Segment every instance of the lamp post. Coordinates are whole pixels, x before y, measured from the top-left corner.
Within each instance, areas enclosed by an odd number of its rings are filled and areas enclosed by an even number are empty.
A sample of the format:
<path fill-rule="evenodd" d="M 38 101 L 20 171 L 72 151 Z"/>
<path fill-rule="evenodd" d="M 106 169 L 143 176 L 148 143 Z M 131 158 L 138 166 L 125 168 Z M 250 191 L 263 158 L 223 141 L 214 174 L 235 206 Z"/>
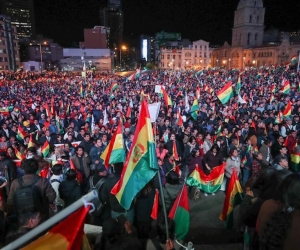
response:
<path fill-rule="evenodd" d="M 41 72 L 42 74 L 43 66 L 43 59 L 42 52 L 43 54 L 42 49 L 42 43 L 39 43 L 40 55 L 41 68 Z M 47 45 L 47 42 L 43 42 L 44 45 Z"/>
<path fill-rule="evenodd" d="M 83 44 L 82 48 L 83 52 L 83 56 L 81 57 L 83 66 L 83 71 L 84 81 L 85 86 L 86 84 L 86 67 L 85 58 L 86 52 L 85 51 L 85 47 Z"/>
<path fill-rule="evenodd" d="M 121 52 L 122 50 L 126 50 L 128 48 L 124 45 L 123 44 L 120 48 L 120 71 L 121 69 L 122 62 L 121 59 Z"/>
<path fill-rule="evenodd" d="M 256 66 L 256 62 L 257 61 L 253 60 L 253 66 Z"/>
<path fill-rule="evenodd" d="M 243 60 L 243 70 L 245 67 L 245 59 L 246 59 L 244 55 Z"/>
<path fill-rule="evenodd" d="M 228 70 L 230 70 L 231 57 L 230 59 L 229 57 L 228 62 L 229 60 L 229 65 Z"/>
<path fill-rule="evenodd" d="M 216 61 L 217 63 L 217 68 L 218 66 L 218 60 L 219 62 L 218 58 Z"/>

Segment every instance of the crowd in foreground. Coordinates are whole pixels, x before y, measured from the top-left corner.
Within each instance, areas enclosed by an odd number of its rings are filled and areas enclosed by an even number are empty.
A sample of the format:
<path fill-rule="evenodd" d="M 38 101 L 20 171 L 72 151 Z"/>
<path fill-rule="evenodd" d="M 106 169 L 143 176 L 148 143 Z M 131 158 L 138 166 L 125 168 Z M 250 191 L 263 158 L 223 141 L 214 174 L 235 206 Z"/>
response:
<path fill-rule="evenodd" d="M 169 212 L 176 198 L 182 189 L 185 178 L 194 171 L 197 166 L 207 175 L 216 167 L 226 162 L 223 185 L 225 190 L 234 169 L 242 185 L 245 193 L 240 209 L 239 227 L 241 234 L 247 231 L 250 236 L 249 249 L 300 249 L 299 233 L 300 185 L 299 169 L 300 153 L 299 143 L 300 129 L 299 113 L 300 107 L 300 76 L 293 68 L 271 67 L 259 69 L 249 68 L 242 72 L 238 70 L 212 69 L 145 73 L 132 81 L 118 75 L 89 73 L 86 84 L 83 83 L 79 73 L 47 72 L 42 74 L 30 72 L 1 72 L 0 77 L 0 140 L 1 242 L 5 245 L 20 237 L 56 213 L 69 206 L 96 186 L 103 208 L 89 217 L 88 222 L 103 227 L 103 232 L 97 242 L 92 243 L 95 249 L 127 249 L 135 247 L 139 249 L 179 249 L 174 233 L 174 223 L 169 218 L 167 229 L 160 204 L 159 214 L 154 228 L 151 213 L 156 189 L 162 189 L 167 212 Z M 159 169 L 158 174 L 140 191 L 127 211 L 122 207 L 111 191 L 120 178 L 123 167 L 123 162 L 113 164 L 107 169 L 100 157 L 108 145 L 119 123 L 123 123 L 124 150 L 128 155 L 139 116 L 139 104 L 144 97 L 150 102 L 160 102 L 161 106 L 153 129 L 156 140 L 156 152 Z M 227 103 L 222 104 L 216 95 L 228 81 L 232 83 L 234 95 Z M 155 91 L 157 85 L 163 86 L 172 103 L 166 102 L 159 91 Z M 19 190 L 28 188 L 32 194 L 32 200 L 22 199 Z M 201 194 L 199 189 L 190 188 L 190 198 L 197 200 Z M 211 194 L 205 190 L 204 197 Z M 169 240 L 165 235 L 169 229 Z M 192 107 L 197 99 L 197 107 Z M 287 81 L 290 87 L 286 92 Z M 290 112 L 287 105 L 291 104 Z M 205 202 L 205 197 L 200 201 Z"/>

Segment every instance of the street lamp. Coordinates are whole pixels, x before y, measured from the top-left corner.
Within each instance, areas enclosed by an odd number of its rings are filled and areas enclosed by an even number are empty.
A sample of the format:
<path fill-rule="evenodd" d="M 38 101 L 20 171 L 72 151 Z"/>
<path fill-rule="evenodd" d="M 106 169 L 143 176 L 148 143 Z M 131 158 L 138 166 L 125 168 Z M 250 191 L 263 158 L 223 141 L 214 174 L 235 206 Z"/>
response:
<path fill-rule="evenodd" d="M 246 57 L 244 55 L 243 60 L 243 70 L 245 67 L 245 61 Z"/>
<path fill-rule="evenodd" d="M 256 62 L 257 61 L 253 60 L 253 66 L 256 66 Z"/>
<path fill-rule="evenodd" d="M 42 43 L 39 43 L 40 53 L 41 68 L 41 72 L 42 74 L 43 66 L 43 61 L 42 52 L 43 54 L 42 49 Z M 47 45 L 47 42 L 43 42 L 44 45 Z"/>
<path fill-rule="evenodd" d="M 229 61 L 229 65 L 228 69 L 230 69 L 231 58 L 229 58 L 228 61 Z"/>
<path fill-rule="evenodd" d="M 123 45 L 120 47 L 120 71 L 122 66 L 121 65 L 122 64 L 121 57 L 121 51 L 124 50 L 124 51 L 128 49 L 127 48 L 125 45 Z"/>
<path fill-rule="evenodd" d="M 216 61 L 217 63 L 217 68 L 218 66 L 218 60 L 219 62 L 218 58 Z"/>

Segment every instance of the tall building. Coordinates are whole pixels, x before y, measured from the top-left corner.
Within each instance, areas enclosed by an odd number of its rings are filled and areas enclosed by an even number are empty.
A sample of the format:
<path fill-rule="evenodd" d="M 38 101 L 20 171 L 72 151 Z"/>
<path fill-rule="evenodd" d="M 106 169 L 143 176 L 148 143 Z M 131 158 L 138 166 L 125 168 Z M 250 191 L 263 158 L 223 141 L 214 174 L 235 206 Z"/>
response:
<path fill-rule="evenodd" d="M 11 21 L 12 25 L 16 26 L 17 30 L 18 37 L 21 41 L 25 40 L 29 41 L 30 39 L 35 38 L 36 32 L 35 28 L 34 9 L 33 0 L 1 0 L 0 3 L 0 14 L 11 17 Z"/>
<path fill-rule="evenodd" d="M 234 26 L 232 30 L 232 45 L 229 45 L 226 41 L 221 48 L 217 49 L 212 52 L 212 66 L 222 66 L 226 68 L 238 68 L 283 65 L 289 62 L 294 55 L 298 55 L 298 51 L 300 48 L 300 43 L 291 39 L 285 32 L 264 31 L 264 20 L 265 10 L 262 0 L 240 0 L 234 16 Z"/>
<path fill-rule="evenodd" d="M 108 47 L 112 49 L 115 47 L 121 47 L 123 34 L 123 14 L 121 6 L 121 0 L 108 0 L 107 5 L 106 4 L 101 6 L 100 9 L 100 20 L 101 26 L 108 27 L 110 28 L 109 38 L 108 43 L 109 41 Z"/>
<path fill-rule="evenodd" d="M 140 57 L 141 59 L 147 61 L 145 62 L 150 62 L 154 63 L 155 61 L 155 41 L 154 37 L 146 35 L 141 35 L 140 38 Z"/>
<path fill-rule="evenodd" d="M 16 31 L 16 27 L 14 27 L 11 23 L 10 18 L 3 15 L 0 15 L 0 68 L 6 70 L 16 70 L 20 65 L 19 53 L 18 48 L 18 39 Z"/>

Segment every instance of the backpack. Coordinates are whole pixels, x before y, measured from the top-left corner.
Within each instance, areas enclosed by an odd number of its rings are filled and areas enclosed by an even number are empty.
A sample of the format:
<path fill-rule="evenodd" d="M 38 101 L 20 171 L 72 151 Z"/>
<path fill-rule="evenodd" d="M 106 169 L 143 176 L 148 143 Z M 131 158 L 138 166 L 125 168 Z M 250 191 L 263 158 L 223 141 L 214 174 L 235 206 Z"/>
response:
<path fill-rule="evenodd" d="M 89 184 L 90 188 L 88 192 L 90 192 L 94 190 L 97 192 L 97 197 L 92 201 L 93 205 L 94 203 L 95 209 L 91 214 L 93 216 L 99 216 L 101 213 L 104 206 L 104 205 L 101 200 L 99 196 L 99 191 L 101 187 L 104 183 L 105 182 L 105 178 L 100 179 L 96 184 L 94 187 L 93 181 L 93 177 L 92 175 L 89 179 Z"/>
<path fill-rule="evenodd" d="M 36 175 L 33 180 L 31 184 L 25 186 L 22 177 L 18 178 L 19 188 L 16 189 L 13 199 L 14 199 L 14 205 L 17 215 L 19 215 L 25 212 L 25 213 L 37 211 L 40 212 L 42 211 L 42 199 L 41 194 L 39 188 L 35 185 L 40 178 L 40 177 Z"/>

